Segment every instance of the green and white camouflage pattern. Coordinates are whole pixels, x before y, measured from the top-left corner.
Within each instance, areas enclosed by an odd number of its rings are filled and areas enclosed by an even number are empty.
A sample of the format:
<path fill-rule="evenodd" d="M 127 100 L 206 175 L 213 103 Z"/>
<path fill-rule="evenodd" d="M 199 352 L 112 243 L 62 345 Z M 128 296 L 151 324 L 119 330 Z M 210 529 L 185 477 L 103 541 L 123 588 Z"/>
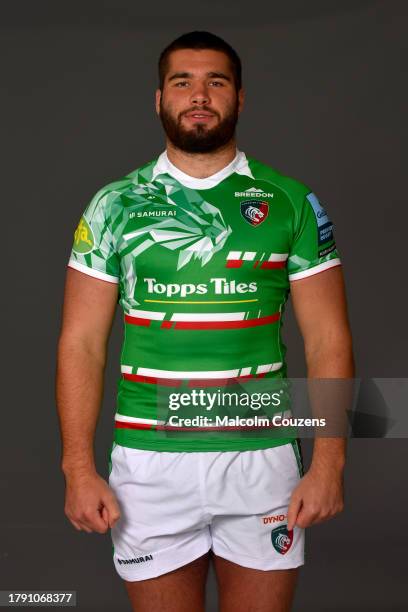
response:
<path fill-rule="evenodd" d="M 135 448 L 178 451 L 227 450 L 249 450 L 283 444 L 294 439 L 260 434 L 237 436 L 216 432 L 213 436 L 165 435 L 160 429 L 157 404 L 158 388 L 167 386 L 176 391 L 197 384 L 215 389 L 228 382 L 260 378 L 286 378 L 285 346 L 281 338 L 282 318 L 292 282 L 340 264 L 329 217 L 310 187 L 237 150 L 236 158 L 225 168 L 207 179 L 195 179 L 177 169 L 168 159 L 166 153 L 98 191 L 85 209 L 77 227 L 68 265 L 98 279 L 118 284 L 118 300 L 124 312 L 124 333 L 115 417 L 115 443 Z"/>

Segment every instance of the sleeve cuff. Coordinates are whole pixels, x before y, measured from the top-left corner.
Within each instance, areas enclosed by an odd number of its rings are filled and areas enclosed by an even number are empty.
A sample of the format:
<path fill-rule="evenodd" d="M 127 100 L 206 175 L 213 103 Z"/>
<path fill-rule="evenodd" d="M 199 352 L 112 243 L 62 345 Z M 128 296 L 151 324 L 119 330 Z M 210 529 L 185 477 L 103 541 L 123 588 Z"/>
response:
<path fill-rule="evenodd" d="M 332 267 L 337 266 L 342 264 L 339 258 L 335 258 L 322 263 L 308 269 L 291 274 L 288 274 L 289 281 L 299 280 L 323 271 Z"/>
<path fill-rule="evenodd" d="M 79 271 L 99 279 L 118 284 L 120 279 L 117 277 L 100 271 L 89 267 L 74 260 L 70 259 L 67 265 Z"/>

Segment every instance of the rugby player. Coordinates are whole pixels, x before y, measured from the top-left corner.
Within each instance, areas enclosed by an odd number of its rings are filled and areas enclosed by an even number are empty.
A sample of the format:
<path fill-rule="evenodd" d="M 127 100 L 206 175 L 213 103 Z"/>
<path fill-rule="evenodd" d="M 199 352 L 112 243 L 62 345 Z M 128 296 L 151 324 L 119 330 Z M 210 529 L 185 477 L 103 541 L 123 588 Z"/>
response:
<path fill-rule="evenodd" d="M 281 330 L 285 304 L 290 295 L 303 340 L 308 378 L 353 378 L 354 365 L 341 262 L 328 213 L 311 187 L 237 148 L 236 127 L 244 102 L 241 62 L 235 50 L 221 38 L 209 32 L 194 31 L 184 34 L 167 46 L 160 55 L 155 107 L 164 130 L 166 147 L 157 157 L 98 190 L 86 206 L 77 226 L 67 268 L 62 325 L 58 348 L 57 403 L 63 444 L 62 467 L 66 482 L 65 514 L 78 531 L 105 533 L 110 529 L 114 565 L 125 585 L 134 610 L 146 612 L 199 612 L 205 608 L 205 586 L 210 555 L 214 562 L 222 612 L 267 610 L 283 612 L 291 608 L 299 569 L 304 563 L 304 529 L 334 516 L 343 509 L 344 438 L 315 438 L 310 467 L 304 471 L 299 438 L 289 435 L 271 436 L 269 431 L 230 432 L 222 428 L 199 432 L 167 429 L 162 390 L 180 397 L 194 388 L 220 392 L 237 383 L 285 379 L 287 368 Z M 123 311 L 124 335 L 114 419 L 114 435 L 109 454 L 109 482 L 96 472 L 93 449 L 94 437 L 101 402 L 108 341 L 118 301 Z M 266 117 L 263 131 L 254 130 L 253 139 L 270 137 L 275 117 Z M 123 131 L 142 147 L 136 127 L 123 126 Z M 202 406 L 202 414 L 209 415 L 208 406 Z"/>

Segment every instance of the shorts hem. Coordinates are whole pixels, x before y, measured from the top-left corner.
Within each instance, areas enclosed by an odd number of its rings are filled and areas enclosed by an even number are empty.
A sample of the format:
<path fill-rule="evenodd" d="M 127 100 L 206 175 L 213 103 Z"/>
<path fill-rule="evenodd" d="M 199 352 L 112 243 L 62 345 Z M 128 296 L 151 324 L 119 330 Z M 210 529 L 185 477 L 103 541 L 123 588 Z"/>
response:
<path fill-rule="evenodd" d="M 172 563 L 164 564 L 164 562 L 160 568 L 153 569 L 149 572 L 143 572 L 143 574 L 139 573 L 135 576 L 133 574 L 129 574 L 119 570 L 115 563 L 114 563 L 116 571 L 123 580 L 130 581 L 139 581 L 154 578 L 170 572 L 190 563 L 208 552 L 211 548 L 211 541 L 209 540 L 203 546 L 199 547 L 194 551 L 182 558 L 175 559 Z"/>
<path fill-rule="evenodd" d="M 225 550 L 213 547 L 214 555 L 218 556 L 244 567 L 263 571 L 293 569 L 304 565 L 304 559 L 298 560 L 300 559 L 289 561 L 288 559 L 284 559 L 271 562 L 270 560 L 265 560 L 245 555 L 238 555 L 227 552 Z"/>

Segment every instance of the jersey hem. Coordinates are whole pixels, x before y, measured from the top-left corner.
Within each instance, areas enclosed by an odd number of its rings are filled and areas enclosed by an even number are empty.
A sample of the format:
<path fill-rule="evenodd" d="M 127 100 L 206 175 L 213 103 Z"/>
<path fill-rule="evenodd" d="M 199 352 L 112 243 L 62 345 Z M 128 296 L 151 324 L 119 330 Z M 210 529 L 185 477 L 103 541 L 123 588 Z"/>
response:
<path fill-rule="evenodd" d="M 216 440 L 208 440 L 204 442 L 178 440 L 177 442 L 165 440 L 145 440 L 132 436 L 128 431 L 124 435 L 122 429 L 120 434 L 115 430 L 114 439 L 115 443 L 121 446 L 143 450 L 170 452 L 186 452 L 237 451 L 256 450 L 265 449 L 287 444 L 292 443 L 297 439 L 296 436 L 285 438 L 272 439 L 270 438 L 258 439 L 218 441 Z"/>

